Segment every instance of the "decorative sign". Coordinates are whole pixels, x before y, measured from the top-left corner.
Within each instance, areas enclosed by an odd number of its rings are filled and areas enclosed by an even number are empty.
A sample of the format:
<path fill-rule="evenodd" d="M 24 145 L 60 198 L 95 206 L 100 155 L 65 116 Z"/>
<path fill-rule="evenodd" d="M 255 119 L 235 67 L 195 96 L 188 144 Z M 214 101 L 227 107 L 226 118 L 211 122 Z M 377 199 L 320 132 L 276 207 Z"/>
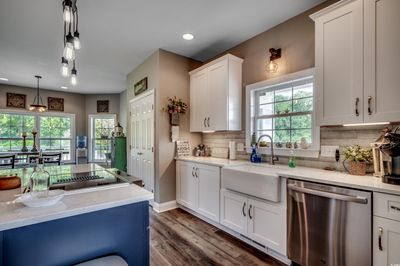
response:
<path fill-rule="evenodd" d="M 186 140 L 182 140 L 184 141 L 176 141 L 177 151 L 177 157 L 181 157 L 190 156 L 191 154 L 190 142 Z"/>
<path fill-rule="evenodd" d="M 48 110 L 51 111 L 59 111 L 63 112 L 64 110 L 64 100 L 65 99 L 61 98 L 48 97 Z"/>
<path fill-rule="evenodd" d="M 22 94 L 11 93 L 7 93 L 7 107 L 20 108 L 26 109 L 26 95 Z"/>
<path fill-rule="evenodd" d="M 141 80 L 135 84 L 134 85 L 134 94 L 135 96 L 138 95 L 143 92 L 147 90 L 148 86 L 148 79 L 146 76 L 145 78 Z"/>
<path fill-rule="evenodd" d="M 109 111 L 109 100 L 98 100 L 97 103 L 97 112 L 100 113 L 108 113 Z"/>

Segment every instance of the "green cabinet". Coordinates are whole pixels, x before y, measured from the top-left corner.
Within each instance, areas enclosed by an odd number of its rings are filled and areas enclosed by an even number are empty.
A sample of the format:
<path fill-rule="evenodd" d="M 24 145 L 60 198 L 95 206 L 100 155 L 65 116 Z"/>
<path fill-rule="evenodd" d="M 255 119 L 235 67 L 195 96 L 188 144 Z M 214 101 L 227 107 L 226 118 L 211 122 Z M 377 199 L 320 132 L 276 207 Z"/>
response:
<path fill-rule="evenodd" d="M 127 146 L 126 137 L 112 137 L 111 142 L 111 166 L 112 168 L 116 168 L 122 171 L 126 172 L 127 170 Z"/>

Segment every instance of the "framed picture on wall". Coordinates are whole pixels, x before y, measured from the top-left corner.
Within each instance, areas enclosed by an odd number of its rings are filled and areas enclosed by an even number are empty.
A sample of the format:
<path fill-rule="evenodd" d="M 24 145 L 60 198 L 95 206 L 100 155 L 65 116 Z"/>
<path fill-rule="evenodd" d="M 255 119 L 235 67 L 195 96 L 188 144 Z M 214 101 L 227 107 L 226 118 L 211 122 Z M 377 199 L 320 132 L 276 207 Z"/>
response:
<path fill-rule="evenodd" d="M 26 109 L 26 95 L 22 94 L 11 93 L 7 93 L 6 99 L 7 101 L 6 106 L 8 107 L 15 108 L 19 108 Z"/>
<path fill-rule="evenodd" d="M 64 100 L 65 99 L 61 98 L 48 97 L 48 110 L 51 111 L 59 111 L 63 112 L 64 110 Z"/>
<path fill-rule="evenodd" d="M 98 100 L 97 103 L 97 112 L 100 113 L 108 113 L 109 111 L 109 100 Z"/>
<path fill-rule="evenodd" d="M 148 78 L 146 77 L 144 78 L 138 82 L 134 84 L 134 94 L 135 96 L 147 90 L 148 86 Z"/>

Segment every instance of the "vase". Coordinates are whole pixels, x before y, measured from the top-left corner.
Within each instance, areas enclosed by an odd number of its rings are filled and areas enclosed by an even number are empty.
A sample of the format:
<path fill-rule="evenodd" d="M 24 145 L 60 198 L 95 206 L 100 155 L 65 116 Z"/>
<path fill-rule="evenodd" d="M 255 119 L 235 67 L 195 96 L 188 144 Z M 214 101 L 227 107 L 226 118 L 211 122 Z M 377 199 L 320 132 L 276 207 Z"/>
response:
<path fill-rule="evenodd" d="M 179 125 L 180 121 L 179 113 L 171 113 L 170 116 L 170 124 L 173 125 Z"/>
<path fill-rule="evenodd" d="M 364 162 L 350 162 L 349 164 L 350 168 L 349 169 L 349 173 L 353 175 L 359 175 L 361 176 L 366 175 L 366 163 Z"/>

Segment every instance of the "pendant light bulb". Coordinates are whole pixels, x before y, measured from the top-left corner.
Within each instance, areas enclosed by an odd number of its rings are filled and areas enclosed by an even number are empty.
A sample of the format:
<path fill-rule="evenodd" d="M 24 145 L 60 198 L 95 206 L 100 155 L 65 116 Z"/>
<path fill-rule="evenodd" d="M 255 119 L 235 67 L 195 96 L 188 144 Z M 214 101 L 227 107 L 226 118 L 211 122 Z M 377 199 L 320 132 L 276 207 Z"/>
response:
<path fill-rule="evenodd" d="M 70 23 L 72 19 L 72 1 L 70 0 L 65 0 L 64 3 L 63 16 L 63 20 L 68 23 Z"/>
<path fill-rule="evenodd" d="M 74 45 L 74 49 L 79 50 L 81 47 L 81 45 L 79 37 L 79 33 L 80 32 L 76 31 L 74 33 L 74 39 L 73 43 Z"/>
<path fill-rule="evenodd" d="M 70 61 L 75 59 L 74 42 L 74 38 L 70 32 L 66 37 L 66 42 L 63 53 L 63 57 L 67 60 Z"/>
<path fill-rule="evenodd" d="M 75 68 L 73 68 L 71 72 L 71 85 L 76 86 L 77 84 L 77 72 Z"/>
<path fill-rule="evenodd" d="M 63 56 L 62 58 L 61 73 L 63 77 L 68 77 L 69 75 L 68 62 Z"/>

